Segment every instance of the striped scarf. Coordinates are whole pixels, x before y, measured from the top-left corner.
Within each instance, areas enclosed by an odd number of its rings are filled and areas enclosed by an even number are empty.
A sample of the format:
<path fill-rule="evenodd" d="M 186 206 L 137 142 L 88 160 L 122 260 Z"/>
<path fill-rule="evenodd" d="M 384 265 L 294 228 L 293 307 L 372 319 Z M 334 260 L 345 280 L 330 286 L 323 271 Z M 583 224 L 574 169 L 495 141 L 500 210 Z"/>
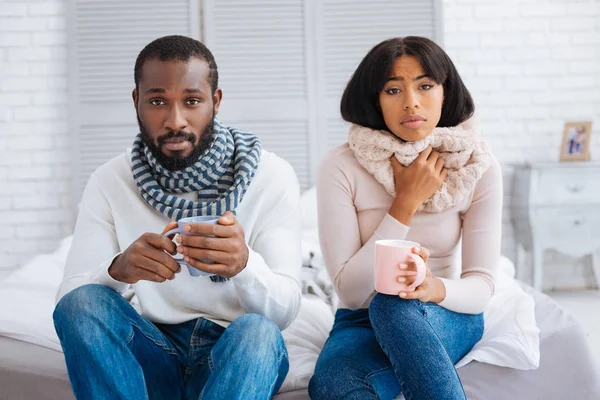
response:
<path fill-rule="evenodd" d="M 194 165 L 178 171 L 169 171 L 160 165 L 144 142 L 140 132 L 135 138 L 132 151 L 132 170 L 134 179 L 143 199 L 152 207 L 172 220 L 176 221 L 182 218 L 194 216 L 219 216 L 228 211 L 235 212 L 252 180 L 260 161 L 261 151 L 261 143 L 258 137 L 250 133 L 222 125 L 215 118 L 213 134 L 209 146 Z M 174 194 L 198 191 L 198 202 L 183 199 Z"/>

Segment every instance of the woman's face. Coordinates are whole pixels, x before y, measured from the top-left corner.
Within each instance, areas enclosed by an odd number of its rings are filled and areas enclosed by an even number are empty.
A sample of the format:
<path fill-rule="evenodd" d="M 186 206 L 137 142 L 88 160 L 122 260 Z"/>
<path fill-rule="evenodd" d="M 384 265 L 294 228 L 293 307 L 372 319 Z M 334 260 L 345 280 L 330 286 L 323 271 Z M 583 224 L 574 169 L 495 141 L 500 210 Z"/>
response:
<path fill-rule="evenodd" d="M 422 139 L 431 133 L 440 120 L 444 98 L 443 86 L 437 83 L 426 75 L 418 59 L 413 56 L 405 55 L 396 58 L 387 81 L 379 95 L 379 101 L 384 120 L 388 128 L 393 134 L 402 139 L 410 142 Z"/>

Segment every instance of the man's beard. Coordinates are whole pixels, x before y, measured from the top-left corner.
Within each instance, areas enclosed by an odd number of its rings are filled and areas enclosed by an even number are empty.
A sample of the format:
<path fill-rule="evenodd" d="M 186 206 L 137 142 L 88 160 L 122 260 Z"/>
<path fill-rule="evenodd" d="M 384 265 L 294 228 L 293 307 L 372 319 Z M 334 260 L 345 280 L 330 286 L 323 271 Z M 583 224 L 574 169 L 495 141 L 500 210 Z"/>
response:
<path fill-rule="evenodd" d="M 203 153 L 207 150 L 211 143 L 214 127 L 214 114 L 208 126 L 207 124 L 199 139 L 195 134 L 181 130 L 177 131 L 171 131 L 158 137 L 155 142 L 150 136 L 140 119 L 138 114 L 137 118 L 140 131 L 143 140 L 146 145 L 151 151 L 157 162 L 169 171 L 176 171 L 185 169 L 195 164 Z M 162 152 L 162 148 L 166 140 L 173 138 L 183 138 L 191 143 L 194 147 L 192 152 L 187 157 L 179 156 L 168 157 Z"/>

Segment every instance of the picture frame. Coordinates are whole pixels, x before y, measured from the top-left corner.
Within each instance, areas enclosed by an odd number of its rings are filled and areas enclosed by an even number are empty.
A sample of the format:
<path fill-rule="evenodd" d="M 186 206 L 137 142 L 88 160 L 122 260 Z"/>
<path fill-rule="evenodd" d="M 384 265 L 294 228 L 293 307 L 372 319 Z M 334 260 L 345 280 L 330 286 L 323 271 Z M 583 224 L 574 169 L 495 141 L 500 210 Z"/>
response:
<path fill-rule="evenodd" d="M 590 160 L 590 142 L 592 130 L 592 121 L 575 121 L 573 122 L 566 122 L 564 126 L 563 136 L 560 151 L 560 161 L 586 161 Z"/>

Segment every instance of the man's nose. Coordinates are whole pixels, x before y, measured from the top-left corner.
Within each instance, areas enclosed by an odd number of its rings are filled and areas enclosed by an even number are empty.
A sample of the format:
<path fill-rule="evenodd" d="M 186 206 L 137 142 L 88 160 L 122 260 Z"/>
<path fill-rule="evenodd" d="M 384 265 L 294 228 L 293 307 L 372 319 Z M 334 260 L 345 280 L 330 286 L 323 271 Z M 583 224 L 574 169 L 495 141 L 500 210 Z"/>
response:
<path fill-rule="evenodd" d="M 177 132 L 181 130 L 185 130 L 187 127 L 187 122 L 183 111 L 176 104 L 169 109 L 169 113 L 167 118 L 165 122 L 165 129 L 169 131 Z"/>

